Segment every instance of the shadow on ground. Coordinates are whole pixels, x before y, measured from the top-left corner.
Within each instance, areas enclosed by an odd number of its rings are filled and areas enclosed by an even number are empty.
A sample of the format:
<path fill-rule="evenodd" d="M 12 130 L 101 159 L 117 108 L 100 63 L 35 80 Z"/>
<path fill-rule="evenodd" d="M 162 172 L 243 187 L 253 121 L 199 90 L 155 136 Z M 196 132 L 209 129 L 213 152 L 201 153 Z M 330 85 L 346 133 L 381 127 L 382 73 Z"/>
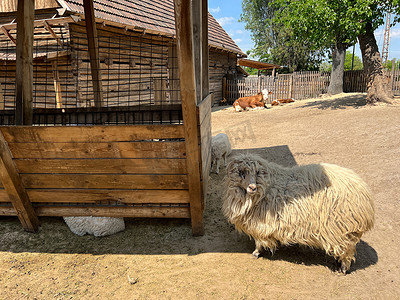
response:
<path fill-rule="evenodd" d="M 295 245 L 290 247 L 280 247 L 272 256 L 269 252 L 264 252 L 261 259 L 275 261 L 285 261 L 296 264 L 310 266 L 320 265 L 328 267 L 331 271 L 338 271 L 338 264 L 334 258 L 325 254 L 322 250 L 316 250 Z M 353 262 L 348 273 L 351 273 L 358 270 L 365 269 L 371 265 L 375 265 L 378 261 L 378 256 L 376 251 L 365 241 L 361 240 L 357 246 L 356 261 Z"/>
<path fill-rule="evenodd" d="M 313 101 L 308 102 L 303 105 L 296 107 L 299 108 L 306 108 L 310 107 L 324 110 L 329 109 L 335 110 L 336 109 L 345 109 L 349 107 L 358 108 L 362 107 L 366 105 L 366 94 L 361 94 L 351 95 L 345 96 L 345 94 L 341 94 L 344 96 L 339 98 L 335 99 L 324 100 L 323 98 Z"/>
<path fill-rule="evenodd" d="M 190 221 L 179 219 L 141 219 L 125 218 L 126 230 L 111 236 L 99 238 L 88 235 L 82 237 L 72 234 L 61 217 L 40 217 L 41 227 L 38 233 L 34 234 L 25 232 L 16 217 L 0 217 L 0 251 L 18 253 L 28 252 L 33 253 L 48 253 L 106 255 L 113 254 L 138 255 L 196 255 L 204 253 L 249 253 L 249 260 L 255 244 L 246 235 L 237 233 L 232 225 L 228 224 L 221 212 L 223 185 L 223 179 L 225 170 L 222 166 L 220 174 L 210 174 L 209 186 L 204 217 L 205 235 L 200 237 L 192 237 Z M 312 265 L 322 265 L 331 268 L 335 261 L 321 252 L 308 249 L 304 250 L 299 247 L 294 246 L 281 248 L 272 256 L 266 254 L 264 259 L 275 260 L 282 260 L 297 264 Z M 251 153 L 256 154 L 276 163 L 286 166 L 295 166 L 296 162 L 288 146 L 284 145 L 274 147 L 234 150 L 232 155 L 240 153 Z M 357 248 L 357 261 L 352 267 L 351 271 L 365 268 L 376 263 L 378 259 L 377 252 L 365 242 L 361 242 Z"/>

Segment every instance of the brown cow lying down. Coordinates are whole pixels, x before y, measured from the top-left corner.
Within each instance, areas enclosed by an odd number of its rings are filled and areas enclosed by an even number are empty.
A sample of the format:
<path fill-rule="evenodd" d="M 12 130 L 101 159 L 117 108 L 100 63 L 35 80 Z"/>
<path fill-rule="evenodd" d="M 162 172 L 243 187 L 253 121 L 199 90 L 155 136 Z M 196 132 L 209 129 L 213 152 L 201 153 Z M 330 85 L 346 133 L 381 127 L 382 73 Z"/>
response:
<path fill-rule="evenodd" d="M 288 99 L 278 99 L 271 102 L 271 106 L 276 106 L 280 104 L 286 103 L 290 103 L 295 101 L 291 98 Z"/>
<path fill-rule="evenodd" d="M 242 97 L 236 100 L 233 104 L 234 109 L 239 112 L 240 111 L 247 110 L 251 108 L 261 107 L 264 108 L 265 106 L 265 102 L 268 98 L 268 95 L 273 93 L 272 92 L 265 89 L 261 92 L 254 96 Z"/>

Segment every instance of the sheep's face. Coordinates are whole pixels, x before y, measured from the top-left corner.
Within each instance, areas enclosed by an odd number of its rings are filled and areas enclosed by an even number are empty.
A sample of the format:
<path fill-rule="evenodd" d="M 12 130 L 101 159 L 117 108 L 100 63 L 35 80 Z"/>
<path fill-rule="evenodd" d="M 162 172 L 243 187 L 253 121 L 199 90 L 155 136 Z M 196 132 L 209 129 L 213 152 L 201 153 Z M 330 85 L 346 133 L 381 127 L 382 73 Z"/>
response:
<path fill-rule="evenodd" d="M 253 196 L 261 193 L 263 179 L 267 174 L 258 161 L 254 160 L 246 159 L 239 159 L 231 162 L 228 166 L 227 171 L 227 177 L 229 186 L 240 188 L 242 192 L 250 196 Z"/>

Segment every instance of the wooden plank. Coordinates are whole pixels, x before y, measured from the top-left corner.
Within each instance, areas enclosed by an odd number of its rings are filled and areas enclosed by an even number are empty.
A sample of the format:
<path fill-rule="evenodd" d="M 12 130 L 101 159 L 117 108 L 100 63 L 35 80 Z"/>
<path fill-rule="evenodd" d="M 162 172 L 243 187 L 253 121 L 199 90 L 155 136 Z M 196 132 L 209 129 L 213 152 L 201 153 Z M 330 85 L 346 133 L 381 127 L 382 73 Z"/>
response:
<path fill-rule="evenodd" d="M 50 206 L 41 206 L 39 207 L 35 207 L 35 211 L 38 216 L 57 216 L 61 217 L 68 216 L 84 216 L 119 217 L 146 218 L 190 218 L 189 207 L 86 207 Z M 17 214 L 11 208 L 0 206 L 0 215 L 9 215 L 12 216 Z"/>
<path fill-rule="evenodd" d="M 186 163 L 185 159 L 88 159 L 23 159 L 14 161 L 20 173 L 53 173 L 72 174 L 76 173 L 85 174 L 170 174 L 186 174 Z"/>
<path fill-rule="evenodd" d="M 33 117 L 32 111 L 33 109 L 33 55 L 34 25 L 34 0 L 18 0 L 17 23 L 17 35 L 16 58 L 16 119 L 16 125 L 31 125 Z"/>
<path fill-rule="evenodd" d="M 12 155 L 2 134 L 0 134 L 0 175 L 1 181 L 4 186 L 10 200 L 12 202 L 13 208 L 21 223 L 26 231 L 35 232 L 38 230 L 39 225 L 39 221 L 34 211 L 29 198 L 19 175 L 16 167 L 12 159 Z"/>
<path fill-rule="evenodd" d="M 182 110 L 185 129 L 185 138 L 186 144 L 188 179 L 190 198 L 190 208 L 192 227 L 192 235 L 204 235 L 202 204 L 202 194 L 200 172 L 200 153 L 198 135 L 196 105 L 196 89 L 195 72 L 193 50 L 193 42 L 192 19 L 191 2 L 182 0 L 174 0 L 175 16 L 175 21 L 177 41 L 178 64 L 179 68 L 180 87 L 182 103 Z"/>
<path fill-rule="evenodd" d="M 26 191 L 32 203 L 98 203 L 106 201 L 113 201 L 128 204 L 132 203 L 141 204 L 149 203 L 166 204 L 170 204 L 189 203 L 190 201 L 188 190 L 127 190 L 105 189 L 28 189 Z M 4 189 L 0 189 L 0 202 L 5 203 L 10 202 L 8 195 Z"/>
<path fill-rule="evenodd" d="M 4 188 L 1 188 L 0 191 L 0 202 L 4 203 L 6 202 L 10 203 L 10 200 L 7 193 Z"/>
<path fill-rule="evenodd" d="M 197 106 L 199 117 L 199 124 L 201 125 L 206 117 L 210 114 L 211 114 L 211 109 L 212 97 L 213 99 L 212 94 L 210 94 L 205 97 L 205 99 Z"/>
<path fill-rule="evenodd" d="M 16 159 L 42 159 L 52 158 L 57 159 L 86 158 L 101 158 L 105 159 L 110 158 L 168 158 L 172 159 L 177 158 L 185 158 L 186 149 L 184 140 L 181 142 L 116 142 L 94 143 L 9 143 L 10 149 Z"/>
<path fill-rule="evenodd" d="M 157 175 L 159 174 L 150 175 L 146 174 L 138 175 L 96 174 L 21 174 L 22 185 L 26 188 L 38 188 L 43 189 L 56 188 L 93 189 L 176 189 L 188 189 L 188 184 L 187 175 Z"/>
<path fill-rule="evenodd" d="M 28 126 L 18 127 L 13 126 L 1 127 L 0 129 L 9 143 L 14 142 L 26 143 L 33 142 L 51 143 L 68 142 L 89 142 L 93 143 L 106 142 L 132 141 L 152 139 L 175 139 L 184 137 L 184 125 L 130 125 L 102 126 L 64 126 L 42 127 L 32 127 Z"/>
<path fill-rule="evenodd" d="M 94 102 L 96 107 L 101 107 L 104 105 L 104 101 L 102 83 L 100 63 L 98 48 L 98 38 L 96 25 L 96 21 L 94 11 L 94 7 L 93 0 L 83 0 L 86 27 L 89 51 L 90 59 L 92 80 L 93 84 L 94 98 Z"/>
<path fill-rule="evenodd" d="M 164 204 L 169 204 L 189 203 L 190 199 L 188 190 L 129 190 L 107 189 L 29 189 L 27 191 L 32 203 L 93 203 L 98 203 L 106 201 L 114 201 L 120 203 L 130 204 L 134 203 L 139 204 L 149 203 Z M 10 201 L 2 201 L 6 203 Z M 4 199 L 1 196 L 0 199 Z"/>

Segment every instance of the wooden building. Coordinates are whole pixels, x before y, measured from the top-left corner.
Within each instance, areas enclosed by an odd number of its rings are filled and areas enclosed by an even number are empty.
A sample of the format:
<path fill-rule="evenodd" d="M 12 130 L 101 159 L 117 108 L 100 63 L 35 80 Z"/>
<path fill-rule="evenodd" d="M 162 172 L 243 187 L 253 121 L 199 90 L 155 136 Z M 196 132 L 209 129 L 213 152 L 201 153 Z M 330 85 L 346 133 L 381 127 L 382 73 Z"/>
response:
<path fill-rule="evenodd" d="M 101 80 L 96 80 L 102 87 L 101 101 L 105 107 L 119 107 L 139 104 L 143 105 L 180 104 L 178 91 L 176 45 L 175 38 L 173 1 L 145 1 L 129 0 L 117 5 L 110 1 L 99 1 L 94 3 L 99 50 L 98 56 Z M 91 76 L 83 6 L 82 1 L 62 0 L 36 1 L 34 37 L 34 108 L 78 108 L 95 106 L 93 94 L 100 88 L 93 85 Z M 0 108 L 15 109 L 15 76 L 16 0 L 7 0 L 0 3 L 0 80 L 2 95 L 0 102 Z M 245 55 L 212 16 L 208 13 L 209 43 L 209 70 L 210 90 L 214 95 L 214 101 L 218 102 L 222 97 L 222 78 L 228 74 L 236 73 L 237 58 Z M 177 110 L 169 108 L 177 118 Z M 12 125 L 12 119 L 7 122 Z"/>
<path fill-rule="evenodd" d="M 207 0 L 150 1 L 72 0 L 7 0 L 0 3 L 2 39 L 0 43 L 0 167 L 0 215 L 17 215 L 26 230 L 35 232 L 39 226 L 38 216 L 68 216 L 87 215 L 98 216 L 191 218 L 193 235 L 203 235 L 202 217 L 210 164 L 212 81 L 213 68 L 228 70 L 231 62 L 236 66 L 236 57 L 243 54 L 207 11 Z"/>

